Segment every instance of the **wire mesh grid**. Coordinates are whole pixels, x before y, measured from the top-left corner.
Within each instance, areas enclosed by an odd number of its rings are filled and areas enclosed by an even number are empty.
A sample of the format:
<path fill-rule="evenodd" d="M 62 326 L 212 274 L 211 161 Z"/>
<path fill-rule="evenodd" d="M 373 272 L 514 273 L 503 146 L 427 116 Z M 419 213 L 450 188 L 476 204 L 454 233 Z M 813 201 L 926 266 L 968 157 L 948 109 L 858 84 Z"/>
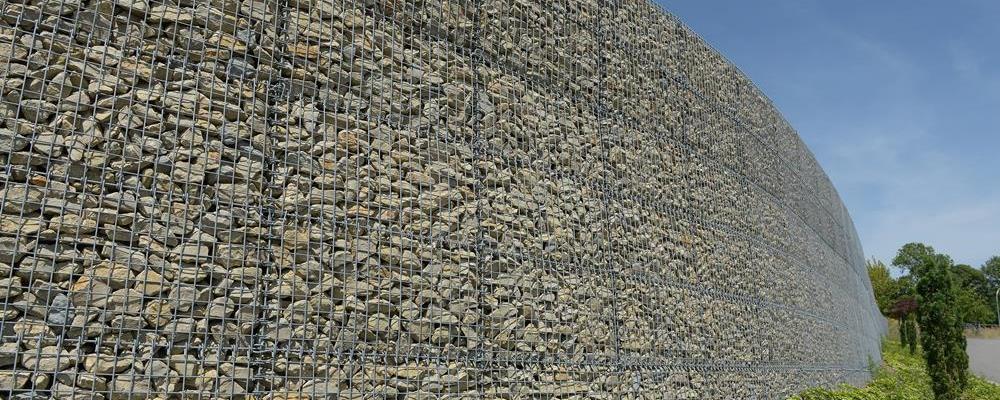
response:
<path fill-rule="evenodd" d="M 645 1 L 425 0 L 0 0 L 0 157 L 0 300 L 0 399 L 159 399 L 700 398 L 780 398 L 808 386 L 864 382 L 885 326 L 874 307 L 854 226 L 831 184 L 792 129 L 753 84 L 673 17 Z"/>

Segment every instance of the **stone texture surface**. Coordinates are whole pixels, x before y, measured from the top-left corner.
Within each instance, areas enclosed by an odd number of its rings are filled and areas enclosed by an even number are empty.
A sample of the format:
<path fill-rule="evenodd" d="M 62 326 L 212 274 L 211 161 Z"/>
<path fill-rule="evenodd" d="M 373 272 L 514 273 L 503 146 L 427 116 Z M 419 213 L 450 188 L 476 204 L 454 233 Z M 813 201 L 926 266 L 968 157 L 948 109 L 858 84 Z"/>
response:
<path fill-rule="evenodd" d="M 13 0 L 0 2 L 0 301 L 0 398 L 158 399 L 705 398 L 781 398 L 806 386 L 866 381 L 869 356 L 877 357 L 881 329 L 853 225 L 834 188 L 795 132 L 751 82 L 677 20 L 643 1 L 429 0 L 210 0 Z"/>

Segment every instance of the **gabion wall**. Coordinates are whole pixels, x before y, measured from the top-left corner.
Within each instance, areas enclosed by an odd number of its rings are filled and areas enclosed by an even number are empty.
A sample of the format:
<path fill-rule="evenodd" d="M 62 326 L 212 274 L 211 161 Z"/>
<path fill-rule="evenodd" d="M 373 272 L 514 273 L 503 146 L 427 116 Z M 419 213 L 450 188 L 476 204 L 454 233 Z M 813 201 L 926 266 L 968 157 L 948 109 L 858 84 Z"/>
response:
<path fill-rule="evenodd" d="M 0 179 L 0 397 L 24 399 L 293 399 L 780 398 L 808 386 L 866 382 L 884 325 L 875 308 L 854 226 L 830 182 L 791 127 L 748 79 L 675 19 L 645 1 L 509 0 L 0 0 L 1 152 L 5 164 Z"/>

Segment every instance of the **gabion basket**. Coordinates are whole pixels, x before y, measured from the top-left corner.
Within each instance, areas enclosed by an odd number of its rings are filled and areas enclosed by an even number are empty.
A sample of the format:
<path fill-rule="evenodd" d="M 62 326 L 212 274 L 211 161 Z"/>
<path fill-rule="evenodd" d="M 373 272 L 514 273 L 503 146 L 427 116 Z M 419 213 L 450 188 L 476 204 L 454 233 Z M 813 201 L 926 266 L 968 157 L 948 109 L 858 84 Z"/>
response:
<path fill-rule="evenodd" d="M 875 307 L 855 227 L 833 186 L 797 134 L 746 77 L 674 18 L 646 1 L 488 0 L 0 0 L 0 208 L 0 399 L 623 399 L 782 398 L 809 386 L 867 382 L 886 325 Z"/>

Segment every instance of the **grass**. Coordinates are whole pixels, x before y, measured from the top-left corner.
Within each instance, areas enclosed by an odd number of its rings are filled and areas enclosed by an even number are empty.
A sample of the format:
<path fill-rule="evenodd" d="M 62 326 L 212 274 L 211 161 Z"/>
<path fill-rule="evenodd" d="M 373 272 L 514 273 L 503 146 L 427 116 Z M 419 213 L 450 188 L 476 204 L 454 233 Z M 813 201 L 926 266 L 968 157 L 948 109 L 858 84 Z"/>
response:
<path fill-rule="evenodd" d="M 857 388 L 846 385 L 834 390 L 814 388 L 793 397 L 789 400 L 925 400 L 934 398 L 924 362 L 918 350 L 917 354 L 911 355 L 896 341 L 887 340 L 883 348 L 883 364 L 872 381 L 865 387 Z M 963 400 L 1000 400 L 1000 387 L 976 376 L 970 376 L 968 386 L 962 397 Z"/>
<path fill-rule="evenodd" d="M 971 328 L 965 329 L 965 337 L 988 339 L 1000 339 L 1000 327 L 993 326 L 991 327 L 985 327 L 977 329 Z"/>

